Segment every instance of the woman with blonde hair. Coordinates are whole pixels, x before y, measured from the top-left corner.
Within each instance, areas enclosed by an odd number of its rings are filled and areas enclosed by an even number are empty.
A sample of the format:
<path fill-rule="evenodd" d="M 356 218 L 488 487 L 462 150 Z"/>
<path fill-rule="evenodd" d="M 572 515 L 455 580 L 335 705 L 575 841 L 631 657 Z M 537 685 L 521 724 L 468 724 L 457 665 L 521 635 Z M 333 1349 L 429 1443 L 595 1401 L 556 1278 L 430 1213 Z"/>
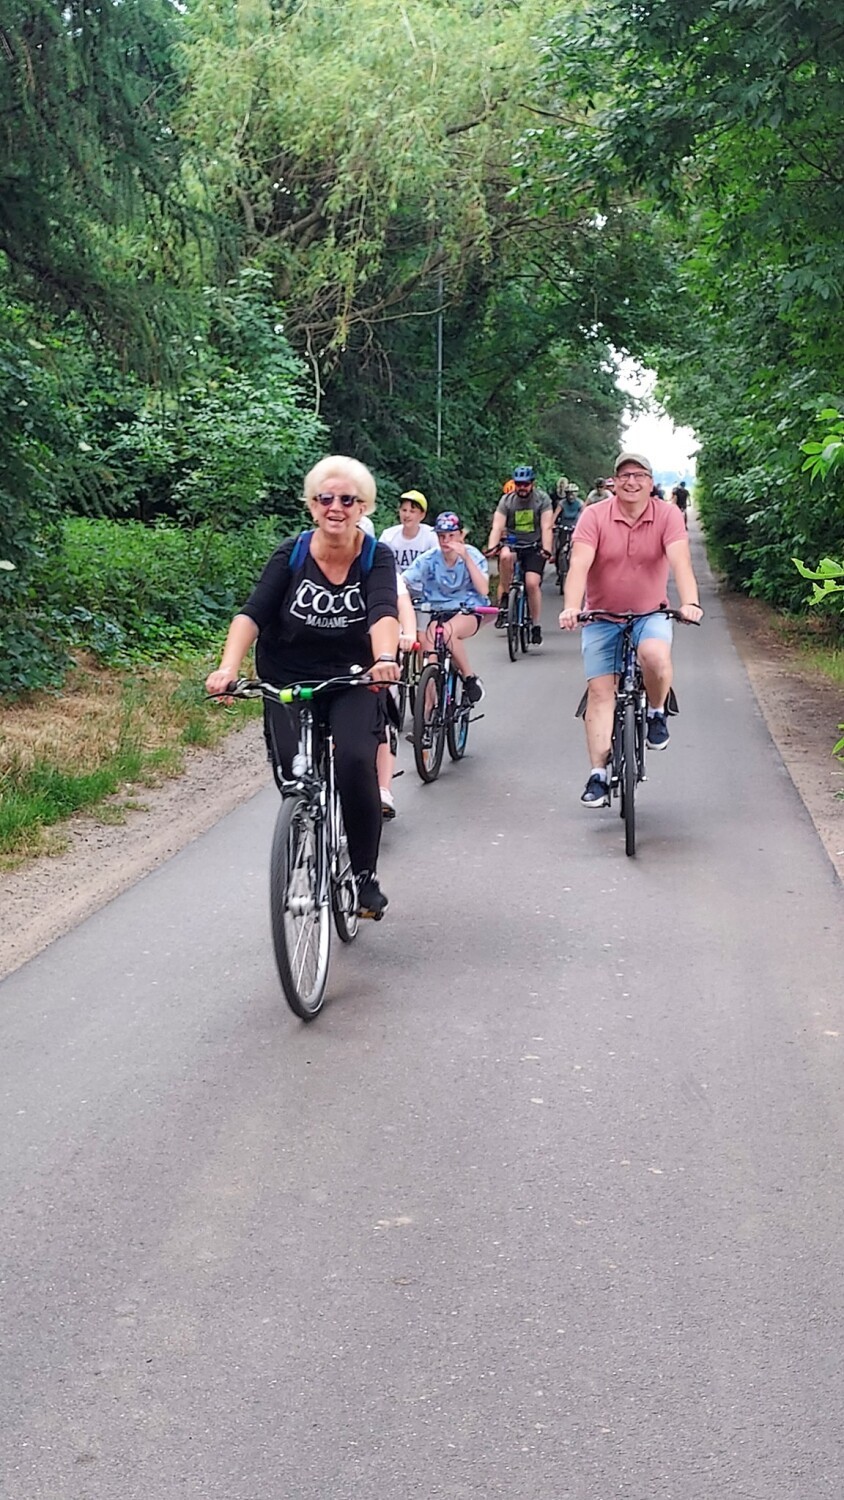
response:
<path fill-rule="evenodd" d="M 304 481 L 304 501 L 315 525 L 312 531 L 285 540 L 270 558 L 246 603 L 231 623 L 219 668 L 206 679 L 208 693 L 221 693 L 238 676 L 244 656 L 256 642 L 256 668 L 260 677 L 278 687 L 348 675 L 353 665 L 365 668 L 375 683 L 389 684 L 398 680 L 397 651 L 399 635 L 395 562 L 390 548 L 365 536 L 358 523 L 375 508 L 376 481 L 365 465 L 346 455 L 331 455 L 314 466 Z M 357 880 L 361 916 L 379 916 L 388 904 L 375 876 L 382 821 L 376 762 L 377 749 L 384 736 L 384 715 L 380 693 L 352 686 L 324 696 L 322 703 L 334 738 L 336 771 L 352 867 Z M 269 701 L 265 706 L 265 727 L 272 760 L 289 778 L 297 745 L 296 725 L 287 710 Z"/>

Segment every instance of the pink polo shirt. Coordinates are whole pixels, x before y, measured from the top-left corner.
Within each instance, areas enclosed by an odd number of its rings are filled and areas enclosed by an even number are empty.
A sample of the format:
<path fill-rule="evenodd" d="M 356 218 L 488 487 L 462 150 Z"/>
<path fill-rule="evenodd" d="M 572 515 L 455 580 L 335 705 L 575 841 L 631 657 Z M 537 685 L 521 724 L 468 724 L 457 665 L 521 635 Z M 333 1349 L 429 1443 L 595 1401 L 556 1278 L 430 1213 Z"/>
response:
<path fill-rule="evenodd" d="M 688 540 L 683 517 L 677 507 L 651 498 L 641 516 L 633 524 L 623 516 L 618 500 L 614 497 L 585 508 L 580 515 L 573 536 L 573 543 L 582 542 L 595 549 L 596 554 L 587 577 L 585 608 L 642 613 L 657 609 L 667 598 L 669 564 L 665 548 L 675 542 Z"/>

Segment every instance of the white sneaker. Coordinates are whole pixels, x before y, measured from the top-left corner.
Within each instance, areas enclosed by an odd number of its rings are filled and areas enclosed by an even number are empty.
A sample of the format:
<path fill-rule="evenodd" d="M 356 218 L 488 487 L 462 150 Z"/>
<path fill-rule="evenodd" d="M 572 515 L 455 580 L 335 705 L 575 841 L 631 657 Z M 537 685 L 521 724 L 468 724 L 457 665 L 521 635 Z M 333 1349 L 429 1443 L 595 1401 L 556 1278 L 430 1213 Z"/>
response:
<path fill-rule="evenodd" d="M 394 798 L 390 790 L 383 788 L 379 788 L 381 804 L 382 818 L 386 821 L 394 819 L 396 815 Z"/>

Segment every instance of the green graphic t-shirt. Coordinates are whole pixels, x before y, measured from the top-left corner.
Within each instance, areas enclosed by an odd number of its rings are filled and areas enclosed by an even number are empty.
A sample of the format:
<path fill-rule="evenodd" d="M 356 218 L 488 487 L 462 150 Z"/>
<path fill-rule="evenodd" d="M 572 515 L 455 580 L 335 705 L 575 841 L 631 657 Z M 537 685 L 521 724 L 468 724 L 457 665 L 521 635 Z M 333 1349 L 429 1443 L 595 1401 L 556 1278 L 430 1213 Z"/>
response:
<path fill-rule="evenodd" d="M 541 538 L 541 527 L 540 518 L 542 514 L 552 509 L 552 503 L 547 493 L 535 486 L 529 497 L 524 498 L 517 495 L 503 495 L 497 507 L 498 512 L 505 516 L 507 532 L 513 534 L 519 544 L 537 544 Z"/>

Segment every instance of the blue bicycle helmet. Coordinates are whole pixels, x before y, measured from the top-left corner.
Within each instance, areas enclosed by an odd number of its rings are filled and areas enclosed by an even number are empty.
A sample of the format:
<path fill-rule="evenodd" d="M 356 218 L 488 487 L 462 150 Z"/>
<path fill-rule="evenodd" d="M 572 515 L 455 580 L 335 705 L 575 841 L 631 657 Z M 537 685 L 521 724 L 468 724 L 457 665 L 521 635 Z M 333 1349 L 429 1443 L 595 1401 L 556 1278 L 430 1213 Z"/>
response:
<path fill-rule="evenodd" d="M 519 465 L 514 468 L 513 473 L 513 479 L 516 484 L 532 484 L 535 479 L 535 471 L 530 465 Z"/>

